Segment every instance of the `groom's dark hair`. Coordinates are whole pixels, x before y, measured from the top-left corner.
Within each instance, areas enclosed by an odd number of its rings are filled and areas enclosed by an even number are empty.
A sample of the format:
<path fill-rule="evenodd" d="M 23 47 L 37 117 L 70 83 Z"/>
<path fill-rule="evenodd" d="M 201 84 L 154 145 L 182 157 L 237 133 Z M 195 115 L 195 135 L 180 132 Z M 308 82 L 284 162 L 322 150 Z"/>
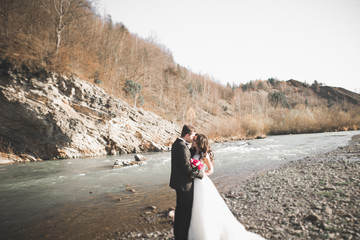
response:
<path fill-rule="evenodd" d="M 181 137 L 185 137 L 186 134 L 192 135 L 190 134 L 195 132 L 195 128 L 193 126 L 189 125 L 184 125 L 182 129 L 181 136 Z"/>

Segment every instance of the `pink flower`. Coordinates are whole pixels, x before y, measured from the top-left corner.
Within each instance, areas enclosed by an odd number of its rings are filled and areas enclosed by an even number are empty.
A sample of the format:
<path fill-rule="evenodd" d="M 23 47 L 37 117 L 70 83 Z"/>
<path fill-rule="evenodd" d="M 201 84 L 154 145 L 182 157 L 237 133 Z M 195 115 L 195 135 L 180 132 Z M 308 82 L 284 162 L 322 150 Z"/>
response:
<path fill-rule="evenodd" d="M 191 165 L 194 169 L 198 168 L 196 169 L 201 170 L 202 166 L 203 168 L 203 164 L 200 160 L 192 158 L 191 157 L 190 162 Z"/>

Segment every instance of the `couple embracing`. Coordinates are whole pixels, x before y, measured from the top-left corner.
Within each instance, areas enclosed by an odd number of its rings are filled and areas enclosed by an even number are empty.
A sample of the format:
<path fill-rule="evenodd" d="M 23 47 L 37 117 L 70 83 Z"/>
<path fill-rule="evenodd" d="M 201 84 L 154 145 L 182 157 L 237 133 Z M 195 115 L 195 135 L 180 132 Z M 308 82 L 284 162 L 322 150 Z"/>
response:
<path fill-rule="evenodd" d="M 196 134 L 195 129 L 189 125 L 184 125 L 180 137 L 173 143 L 171 153 L 171 168 L 170 187 L 176 190 L 176 203 L 174 227 L 175 240 L 187 239 L 192 240 L 264 240 L 261 236 L 247 231 L 242 224 L 238 222 L 229 209 L 214 185 L 208 176 L 214 171 L 213 161 L 213 153 L 210 149 L 210 145 L 206 136 L 202 134 Z"/>

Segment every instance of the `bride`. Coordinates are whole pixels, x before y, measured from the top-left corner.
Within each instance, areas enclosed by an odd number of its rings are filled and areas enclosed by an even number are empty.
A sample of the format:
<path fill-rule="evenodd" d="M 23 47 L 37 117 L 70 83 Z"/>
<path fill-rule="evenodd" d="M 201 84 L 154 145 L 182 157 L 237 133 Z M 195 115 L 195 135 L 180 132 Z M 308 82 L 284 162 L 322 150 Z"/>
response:
<path fill-rule="evenodd" d="M 210 149 L 208 140 L 206 136 L 202 134 L 197 134 L 193 141 L 192 146 L 197 150 L 193 158 L 200 160 L 205 165 L 202 169 L 205 173 L 206 176 L 202 179 L 194 178 L 194 194 L 192 212 L 190 225 L 188 239 L 193 240 L 255 240 L 265 240 L 261 236 L 247 231 L 243 225 L 239 222 L 237 220 L 231 212 L 214 185 L 208 176 L 214 171 L 214 167 L 212 163 L 213 153 Z M 205 166 L 207 167 L 205 171 Z"/>

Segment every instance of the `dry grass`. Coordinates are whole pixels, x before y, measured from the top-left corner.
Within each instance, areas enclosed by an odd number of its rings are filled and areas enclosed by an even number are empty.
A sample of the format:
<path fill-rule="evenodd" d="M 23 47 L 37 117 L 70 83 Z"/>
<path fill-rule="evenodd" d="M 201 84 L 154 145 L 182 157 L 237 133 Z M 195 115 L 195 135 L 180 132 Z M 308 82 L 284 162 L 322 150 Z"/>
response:
<path fill-rule="evenodd" d="M 14 154 L 14 150 L 11 146 L 11 143 L 7 142 L 6 142 L 2 139 L 0 137 L 0 152 L 3 153 L 10 154 Z"/>
<path fill-rule="evenodd" d="M 210 138 L 215 139 L 227 138 L 238 139 L 252 138 L 265 135 L 268 133 L 271 121 L 272 120 L 263 115 L 255 114 L 248 114 L 243 116 L 227 117 L 229 118 L 223 119 L 219 118 L 215 123 L 212 123 L 206 132 Z"/>
<path fill-rule="evenodd" d="M 310 108 L 303 106 L 299 106 L 293 109 L 282 108 L 272 109 L 266 114 L 258 114 L 260 113 L 233 116 L 225 119 L 219 119 L 208 127 L 206 132 L 210 138 L 214 139 L 229 138 L 237 139 L 254 138 L 265 135 L 291 134 L 323 132 L 332 131 L 356 130 L 360 128 L 360 112 L 352 111 L 346 112 L 338 109 Z"/>
<path fill-rule="evenodd" d="M 353 130 L 357 129 L 360 125 L 360 114 L 355 114 L 352 112 L 346 112 L 342 110 L 338 109 L 332 109 L 316 107 L 312 108 L 302 106 L 286 111 L 285 109 L 279 114 L 278 110 L 271 113 L 271 118 L 274 120 L 270 128 L 269 134 L 278 134 L 301 133 L 323 132 L 330 131 Z"/>

